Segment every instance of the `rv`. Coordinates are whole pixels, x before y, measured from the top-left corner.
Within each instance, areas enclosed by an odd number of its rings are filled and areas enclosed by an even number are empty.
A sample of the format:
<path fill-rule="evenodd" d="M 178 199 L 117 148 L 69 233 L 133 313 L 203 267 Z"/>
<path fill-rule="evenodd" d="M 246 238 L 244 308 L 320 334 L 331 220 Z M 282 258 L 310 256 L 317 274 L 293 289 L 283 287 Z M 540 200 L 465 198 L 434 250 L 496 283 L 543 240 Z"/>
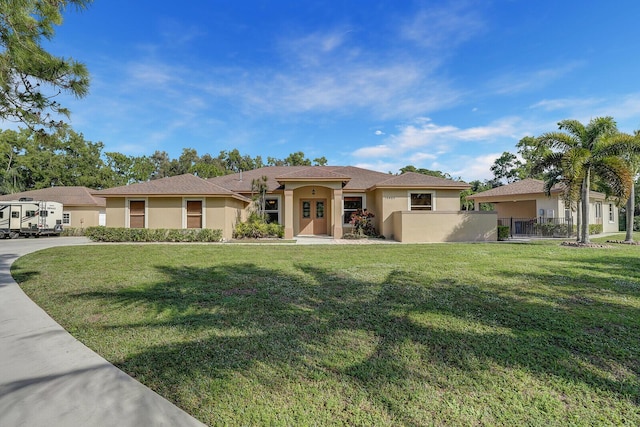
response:
<path fill-rule="evenodd" d="M 46 201 L 35 201 L 28 199 L 21 199 L 14 201 L 6 201 L 0 202 L 0 238 L 16 238 L 20 236 L 31 237 L 29 236 L 38 237 L 44 235 L 58 235 L 62 232 L 63 209 L 62 203 Z"/>

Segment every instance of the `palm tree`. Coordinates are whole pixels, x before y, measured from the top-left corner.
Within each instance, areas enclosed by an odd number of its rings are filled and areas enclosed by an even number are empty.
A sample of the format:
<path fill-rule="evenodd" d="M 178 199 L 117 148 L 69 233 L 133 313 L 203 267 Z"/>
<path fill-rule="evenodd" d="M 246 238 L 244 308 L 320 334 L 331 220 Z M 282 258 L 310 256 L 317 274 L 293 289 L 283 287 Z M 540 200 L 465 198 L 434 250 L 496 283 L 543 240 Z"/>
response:
<path fill-rule="evenodd" d="M 629 197 L 628 197 L 625 210 L 626 210 L 626 231 L 625 242 L 632 243 L 633 241 L 634 216 L 635 208 L 635 181 L 636 177 L 640 172 L 640 154 L 633 154 L 634 150 L 633 145 L 625 156 L 633 175 L 633 181 L 634 181 L 630 187 Z M 640 130 L 636 130 L 634 133 L 634 138 L 636 145 L 640 140 Z"/>
<path fill-rule="evenodd" d="M 561 132 L 553 132 L 542 135 L 539 140 L 554 150 L 541 161 L 538 167 L 546 171 L 549 177 L 565 184 L 567 193 L 567 200 L 571 201 L 575 196 L 575 192 L 578 188 L 582 222 L 579 230 L 579 242 L 589 244 L 589 199 L 591 184 L 596 179 L 606 187 L 608 193 L 622 200 L 627 199 L 632 183 L 632 174 L 622 155 L 629 152 L 633 137 L 618 133 L 616 124 L 612 117 L 599 117 L 591 120 L 586 126 L 576 120 L 564 120 L 558 123 Z"/>

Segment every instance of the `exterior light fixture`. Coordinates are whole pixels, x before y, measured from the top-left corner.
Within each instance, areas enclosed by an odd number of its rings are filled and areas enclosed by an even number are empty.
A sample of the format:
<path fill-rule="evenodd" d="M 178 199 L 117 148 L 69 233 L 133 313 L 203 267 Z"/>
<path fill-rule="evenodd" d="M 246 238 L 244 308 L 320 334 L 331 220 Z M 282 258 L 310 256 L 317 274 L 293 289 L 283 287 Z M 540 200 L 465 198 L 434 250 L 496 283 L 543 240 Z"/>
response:
<path fill-rule="evenodd" d="M 311 192 L 312 195 L 315 195 L 316 193 L 316 191 L 314 187 Z"/>

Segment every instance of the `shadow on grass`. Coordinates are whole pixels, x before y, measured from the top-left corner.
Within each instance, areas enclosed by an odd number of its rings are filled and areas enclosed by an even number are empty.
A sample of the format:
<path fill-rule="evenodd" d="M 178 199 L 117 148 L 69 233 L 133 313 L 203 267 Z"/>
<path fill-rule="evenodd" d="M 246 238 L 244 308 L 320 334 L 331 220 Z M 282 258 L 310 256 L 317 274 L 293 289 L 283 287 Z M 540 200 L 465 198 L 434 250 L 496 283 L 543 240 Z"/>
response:
<path fill-rule="evenodd" d="M 78 299 L 95 298 L 126 307 L 141 305 L 156 313 L 171 313 L 160 320 L 110 328 L 172 327 L 184 332 L 186 339 L 170 344 L 150 343 L 143 351 L 115 363 L 125 371 L 147 383 L 160 384 L 160 394 L 170 395 L 180 385 L 205 377 L 223 380 L 261 363 L 281 372 L 281 376 L 258 377 L 265 387 L 276 388 L 290 380 L 338 377 L 365 392 L 368 399 L 392 415 L 393 419 L 407 424 L 421 424 L 404 400 L 410 381 L 438 382 L 428 369 L 460 369 L 470 378 L 485 376 L 492 365 L 520 368 L 541 379 L 552 377 L 640 404 L 640 351 L 638 325 L 640 314 L 638 308 L 587 296 L 599 290 L 640 297 L 638 289 L 639 265 L 613 256 L 584 261 L 583 267 L 627 281 L 622 284 L 596 282 L 583 269 L 583 276 L 570 276 L 570 270 L 517 276 L 524 282 L 549 283 L 553 293 L 530 293 L 524 285 L 512 288 L 494 286 L 490 277 L 482 283 L 468 284 L 453 278 L 432 282 L 418 272 L 396 270 L 389 273 L 382 283 L 367 283 L 346 273 L 300 264 L 290 274 L 249 263 L 237 263 L 204 268 L 181 268 L 157 267 L 167 278 L 165 282 L 126 288 L 115 292 L 94 292 L 77 295 Z M 351 344 L 362 349 L 348 349 L 350 337 L 344 338 L 345 331 L 359 331 L 359 338 Z M 336 354 L 352 350 L 352 362 L 338 360 Z M 418 355 L 404 356 L 408 347 Z M 505 271 L 496 274 L 507 276 L 515 274 Z M 388 392 L 390 385 L 401 393 Z"/>

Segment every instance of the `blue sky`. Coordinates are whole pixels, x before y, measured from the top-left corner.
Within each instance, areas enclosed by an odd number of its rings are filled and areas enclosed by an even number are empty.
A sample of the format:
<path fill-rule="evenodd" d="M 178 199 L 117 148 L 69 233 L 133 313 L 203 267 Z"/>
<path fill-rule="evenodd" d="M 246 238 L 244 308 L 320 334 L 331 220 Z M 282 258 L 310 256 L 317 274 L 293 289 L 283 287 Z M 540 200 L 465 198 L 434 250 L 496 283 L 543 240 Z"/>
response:
<path fill-rule="evenodd" d="M 72 111 L 71 125 L 89 141 L 105 143 L 105 150 L 147 156 L 160 149 L 178 158 L 183 148 L 194 148 L 201 154 L 237 148 L 243 154 L 279 157 L 301 150 L 310 158 L 325 156 L 331 165 L 353 165 L 394 173 L 407 164 L 439 170 L 468 181 L 491 178 L 490 165 L 504 151 L 514 152 L 520 137 L 556 130 L 558 121 L 571 118 L 587 122 L 591 117 L 613 115 L 622 131 L 640 130 L 640 87 L 639 82 L 640 2 L 634 1 L 462 1 L 241 1 L 166 1 L 96 0 L 86 12 L 68 12 L 48 50 L 86 63 L 93 78 L 89 95 L 81 100 L 61 99 Z"/>

